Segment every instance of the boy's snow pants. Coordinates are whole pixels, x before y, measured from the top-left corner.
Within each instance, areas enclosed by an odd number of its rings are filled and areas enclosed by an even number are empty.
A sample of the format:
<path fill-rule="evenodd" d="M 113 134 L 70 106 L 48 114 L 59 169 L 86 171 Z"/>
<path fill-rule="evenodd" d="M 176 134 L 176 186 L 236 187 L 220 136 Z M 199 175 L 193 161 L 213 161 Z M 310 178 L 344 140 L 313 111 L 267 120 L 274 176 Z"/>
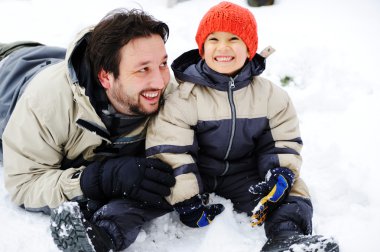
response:
<path fill-rule="evenodd" d="M 144 207 L 133 201 L 123 199 L 111 201 L 96 211 L 91 220 L 97 225 L 106 229 L 116 243 L 117 249 L 122 250 L 131 245 L 136 239 L 143 224 L 172 211 L 170 208 L 166 209 L 148 208 Z M 313 208 L 310 200 L 306 198 L 293 196 L 288 196 L 275 211 L 268 216 L 264 226 L 267 238 L 270 238 L 280 234 L 311 234 L 312 230 L 312 216 Z M 212 193 L 231 200 L 237 212 L 244 212 L 251 216 L 254 206 L 254 197 L 248 190 L 251 185 L 256 184 L 262 181 L 255 173 L 248 171 L 241 173 L 217 177 L 213 177 L 205 175 L 201 175 L 204 185 L 205 193 Z"/>
<path fill-rule="evenodd" d="M 312 217 L 313 209 L 310 199 L 294 196 L 288 196 L 277 209 L 268 215 L 264 225 L 267 238 L 273 237 L 279 234 L 283 234 L 287 233 L 292 234 L 311 234 L 312 230 Z M 205 192 L 212 193 L 231 200 L 237 212 L 246 212 L 250 217 L 255 206 L 254 197 L 249 191 L 249 187 L 263 181 L 252 171 L 239 172 L 241 173 L 214 177 L 216 176 L 201 175 L 204 186 Z"/>
<path fill-rule="evenodd" d="M 144 207 L 133 201 L 123 199 L 111 201 L 96 211 L 91 220 L 97 225 L 106 229 L 116 243 L 117 249 L 122 250 L 131 245 L 136 239 L 143 224 L 172 211 L 171 207 L 167 209 L 148 208 Z M 310 200 L 306 198 L 293 196 L 288 196 L 275 211 L 268 216 L 264 226 L 267 238 L 270 238 L 280 234 L 311 234 L 312 230 L 312 216 L 313 208 Z M 260 178 L 251 171 L 226 176 L 214 177 L 202 175 L 202 179 L 206 193 L 212 193 L 231 200 L 237 212 L 244 212 L 250 215 L 255 206 L 253 196 L 248 190 L 251 185 L 261 182 Z"/>

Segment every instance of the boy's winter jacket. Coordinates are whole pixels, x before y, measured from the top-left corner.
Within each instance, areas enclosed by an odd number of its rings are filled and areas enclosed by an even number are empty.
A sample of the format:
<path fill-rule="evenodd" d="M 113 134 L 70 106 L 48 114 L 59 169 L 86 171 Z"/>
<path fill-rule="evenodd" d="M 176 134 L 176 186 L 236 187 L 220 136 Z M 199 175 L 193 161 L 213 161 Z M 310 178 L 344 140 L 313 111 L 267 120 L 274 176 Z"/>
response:
<path fill-rule="evenodd" d="M 0 76 L 12 74 L 9 82 L 0 81 L 0 94 L 11 85 L 16 89 L 24 91 L 16 94 L 17 99 L 8 98 L 9 111 L 13 111 L 6 125 L 2 138 L 4 157 L 4 173 L 5 185 L 15 203 L 31 211 L 41 211 L 48 212 L 64 201 L 83 198 L 83 193 L 79 184 L 80 178 L 79 173 L 92 161 L 107 156 L 129 155 L 140 156 L 144 155 L 144 144 L 147 121 L 146 117 L 126 119 L 112 132 L 112 127 L 106 127 L 107 123 L 113 121 L 112 115 L 102 114 L 102 109 L 107 109 L 108 103 L 104 92 L 94 85 L 94 80 L 84 56 L 88 38 L 92 30 L 84 30 L 65 53 L 64 49 L 41 46 L 19 49 L 8 56 L 5 63 L 0 70 Z M 57 54 L 54 60 L 37 61 Z M 117 128 L 123 130 L 121 135 Z"/>
<path fill-rule="evenodd" d="M 168 96 L 163 107 L 156 118 L 150 122 L 147 133 L 146 147 L 148 156 L 158 158 L 172 166 L 177 180 L 171 195 L 166 199 L 172 204 L 184 201 L 202 192 L 202 182 L 199 175 L 203 174 L 216 177 L 233 174 L 253 169 L 263 181 L 268 170 L 278 167 L 287 167 L 295 173 L 295 183 L 290 193 L 294 196 L 309 197 L 308 189 L 299 176 L 299 172 L 302 160 L 300 154 L 302 145 L 296 112 L 288 95 L 284 90 L 265 79 L 257 76 L 265 69 L 265 59 L 258 54 L 244 66 L 240 73 L 233 78 L 218 73 L 209 68 L 205 62 L 199 57 L 198 50 L 192 50 L 182 55 L 172 63 L 172 68 L 179 84 L 178 89 Z"/>

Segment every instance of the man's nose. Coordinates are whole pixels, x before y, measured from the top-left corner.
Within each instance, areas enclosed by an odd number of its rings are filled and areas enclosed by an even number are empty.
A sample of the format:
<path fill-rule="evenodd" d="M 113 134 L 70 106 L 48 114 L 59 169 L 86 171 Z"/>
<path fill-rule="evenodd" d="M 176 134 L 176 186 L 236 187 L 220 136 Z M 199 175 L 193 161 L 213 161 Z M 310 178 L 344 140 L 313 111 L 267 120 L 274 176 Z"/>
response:
<path fill-rule="evenodd" d="M 164 89 L 167 84 L 168 79 L 169 79 L 167 75 L 169 74 L 165 71 L 156 70 L 152 75 L 151 82 L 151 84 L 152 88 L 157 89 Z"/>

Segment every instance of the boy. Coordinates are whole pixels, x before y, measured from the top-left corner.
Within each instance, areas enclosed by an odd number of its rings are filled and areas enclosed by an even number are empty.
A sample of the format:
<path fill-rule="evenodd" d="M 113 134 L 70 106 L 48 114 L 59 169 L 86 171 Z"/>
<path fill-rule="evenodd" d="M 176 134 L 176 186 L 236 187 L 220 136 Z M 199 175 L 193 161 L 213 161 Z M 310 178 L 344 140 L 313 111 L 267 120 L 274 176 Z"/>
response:
<path fill-rule="evenodd" d="M 301 160 L 300 152 L 302 145 L 296 112 L 287 93 L 269 81 L 258 76 L 265 68 L 265 58 L 256 53 L 258 43 L 256 20 L 249 10 L 228 2 L 222 2 L 209 10 L 200 22 L 196 36 L 198 50 L 192 50 L 183 54 L 173 62 L 172 68 L 179 83 L 178 89 L 168 96 L 163 108 L 151 123 L 147 133 L 147 156 L 158 158 L 172 166 L 176 177 L 176 183 L 167 199 L 174 207 L 184 224 L 191 227 L 205 227 L 225 208 L 220 204 L 207 205 L 203 202 L 201 194 L 211 192 L 231 200 L 236 211 L 246 213 L 252 216 L 252 226 L 265 224 L 265 230 L 268 240 L 261 251 L 284 251 L 296 244 L 318 244 L 326 251 L 339 251 L 338 245 L 332 240 L 319 236 L 311 236 L 312 228 L 312 205 L 307 187 L 299 175 Z"/>

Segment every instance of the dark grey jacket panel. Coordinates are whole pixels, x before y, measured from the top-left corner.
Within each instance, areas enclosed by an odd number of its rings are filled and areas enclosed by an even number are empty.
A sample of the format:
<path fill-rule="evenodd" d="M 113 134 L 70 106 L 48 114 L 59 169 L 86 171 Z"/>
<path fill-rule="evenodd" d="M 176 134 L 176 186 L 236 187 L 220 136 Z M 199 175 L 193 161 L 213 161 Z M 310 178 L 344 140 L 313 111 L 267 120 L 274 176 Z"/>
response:
<path fill-rule="evenodd" d="M 51 64 L 54 64 L 63 60 L 65 56 L 66 50 L 62 48 L 43 46 L 38 46 L 36 47 L 30 47 L 22 48 L 10 54 L 4 61 L 0 69 L 0 136 L 1 136 L 16 104 L 30 80 L 39 72 L 47 66 Z"/>

